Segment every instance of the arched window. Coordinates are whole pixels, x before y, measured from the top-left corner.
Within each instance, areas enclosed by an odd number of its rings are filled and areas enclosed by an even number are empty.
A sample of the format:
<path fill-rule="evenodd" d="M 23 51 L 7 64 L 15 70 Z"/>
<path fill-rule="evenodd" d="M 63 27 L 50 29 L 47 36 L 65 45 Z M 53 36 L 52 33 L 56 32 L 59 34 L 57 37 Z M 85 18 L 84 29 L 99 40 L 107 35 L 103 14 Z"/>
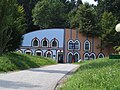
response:
<path fill-rule="evenodd" d="M 85 53 L 84 56 L 84 60 L 89 60 L 89 53 Z"/>
<path fill-rule="evenodd" d="M 74 49 L 79 50 L 80 48 L 80 43 L 77 39 L 74 44 L 75 48 L 74 46 Z"/>
<path fill-rule="evenodd" d="M 51 41 L 51 47 L 58 47 L 58 40 L 54 39 Z"/>
<path fill-rule="evenodd" d="M 74 55 L 75 62 L 79 62 L 78 61 L 80 58 L 79 53 L 76 52 Z"/>
<path fill-rule="evenodd" d="M 89 51 L 90 49 L 90 43 L 87 39 L 84 43 L 84 49 L 85 51 Z"/>
<path fill-rule="evenodd" d="M 25 54 L 32 55 L 32 51 L 30 50 L 25 50 Z"/>
<path fill-rule="evenodd" d="M 39 40 L 36 36 L 32 41 L 32 46 L 36 46 L 34 47 L 39 46 Z"/>
<path fill-rule="evenodd" d="M 68 42 L 68 50 L 73 50 L 74 46 L 74 44 L 72 40 L 71 40 L 69 41 Z"/>
<path fill-rule="evenodd" d="M 38 41 L 36 40 L 33 41 L 33 46 L 38 46 Z"/>
<path fill-rule="evenodd" d="M 46 57 L 52 58 L 52 51 L 47 51 L 46 53 Z"/>
<path fill-rule="evenodd" d="M 36 50 L 35 53 L 36 56 L 42 56 L 42 51 L 40 50 Z"/>
<path fill-rule="evenodd" d="M 102 53 L 99 53 L 98 56 L 98 58 L 104 58 L 106 56 Z"/>
<path fill-rule="evenodd" d="M 48 47 L 48 39 L 44 38 L 42 41 L 42 47 Z"/>
<path fill-rule="evenodd" d="M 96 55 L 93 53 L 91 53 L 89 57 L 89 59 L 96 59 Z"/>
<path fill-rule="evenodd" d="M 17 50 L 17 53 L 23 53 L 23 51 L 21 50 Z"/>
<path fill-rule="evenodd" d="M 68 63 L 72 63 L 73 55 L 74 54 L 70 52 L 69 54 L 68 52 Z"/>

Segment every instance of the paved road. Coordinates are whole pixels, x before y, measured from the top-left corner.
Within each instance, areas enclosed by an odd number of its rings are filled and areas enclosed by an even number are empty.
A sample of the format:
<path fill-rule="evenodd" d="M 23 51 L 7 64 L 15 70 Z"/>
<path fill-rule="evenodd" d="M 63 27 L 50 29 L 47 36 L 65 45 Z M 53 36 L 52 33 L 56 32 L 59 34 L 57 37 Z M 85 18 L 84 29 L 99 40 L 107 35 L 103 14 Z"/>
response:
<path fill-rule="evenodd" d="M 41 68 L 37 68 L 33 69 L 25 70 L 17 72 L 8 73 L 4 74 L 0 74 L 0 90 L 54 90 L 55 87 L 58 81 L 66 74 L 75 68 L 79 66 L 78 65 L 68 64 L 56 64 L 58 65 L 54 65 L 46 66 Z"/>

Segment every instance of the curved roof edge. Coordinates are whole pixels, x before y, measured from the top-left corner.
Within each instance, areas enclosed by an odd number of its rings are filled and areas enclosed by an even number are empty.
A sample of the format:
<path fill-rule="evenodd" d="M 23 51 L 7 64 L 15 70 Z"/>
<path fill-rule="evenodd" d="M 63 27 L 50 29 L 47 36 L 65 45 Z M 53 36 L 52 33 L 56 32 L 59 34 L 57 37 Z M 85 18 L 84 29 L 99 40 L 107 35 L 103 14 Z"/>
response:
<path fill-rule="evenodd" d="M 26 33 L 23 35 L 29 34 L 35 32 L 37 32 L 47 30 L 64 30 L 66 28 L 51 28 L 49 29 L 40 29 L 33 31 Z"/>

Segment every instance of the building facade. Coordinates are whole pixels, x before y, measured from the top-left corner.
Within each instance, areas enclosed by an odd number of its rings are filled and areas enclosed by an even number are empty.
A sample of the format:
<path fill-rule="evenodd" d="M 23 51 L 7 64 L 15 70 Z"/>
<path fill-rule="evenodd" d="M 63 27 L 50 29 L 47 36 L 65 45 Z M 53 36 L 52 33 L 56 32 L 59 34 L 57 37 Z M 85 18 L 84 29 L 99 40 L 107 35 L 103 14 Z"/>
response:
<path fill-rule="evenodd" d="M 99 58 L 103 58 L 108 56 L 112 51 L 113 50 L 107 47 L 106 47 L 102 50 L 98 47 L 101 45 L 101 41 L 96 37 L 89 37 L 86 35 L 84 35 L 76 30 L 70 29 L 46 29 L 42 30 L 39 30 L 28 33 L 22 36 L 24 37 L 22 44 L 18 50 L 16 51 L 18 52 L 28 54 L 40 56 L 43 56 L 52 58 L 57 61 L 55 62 L 62 63 L 67 63 L 78 62 L 78 60 L 87 60 Z"/>

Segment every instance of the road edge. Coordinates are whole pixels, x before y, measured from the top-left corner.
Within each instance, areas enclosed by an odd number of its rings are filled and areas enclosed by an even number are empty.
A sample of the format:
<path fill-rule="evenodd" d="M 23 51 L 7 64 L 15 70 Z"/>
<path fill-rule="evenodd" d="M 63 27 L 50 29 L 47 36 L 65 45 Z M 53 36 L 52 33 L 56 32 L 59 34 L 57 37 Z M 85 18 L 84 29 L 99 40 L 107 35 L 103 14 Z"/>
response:
<path fill-rule="evenodd" d="M 75 65 L 79 65 L 78 66 L 74 68 L 63 76 L 57 83 L 55 86 L 54 90 L 58 90 L 58 88 L 59 88 L 66 82 L 68 78 L 74 74 L 78 69 L 80 66 L 81 65 L 77 64 Z"/>

